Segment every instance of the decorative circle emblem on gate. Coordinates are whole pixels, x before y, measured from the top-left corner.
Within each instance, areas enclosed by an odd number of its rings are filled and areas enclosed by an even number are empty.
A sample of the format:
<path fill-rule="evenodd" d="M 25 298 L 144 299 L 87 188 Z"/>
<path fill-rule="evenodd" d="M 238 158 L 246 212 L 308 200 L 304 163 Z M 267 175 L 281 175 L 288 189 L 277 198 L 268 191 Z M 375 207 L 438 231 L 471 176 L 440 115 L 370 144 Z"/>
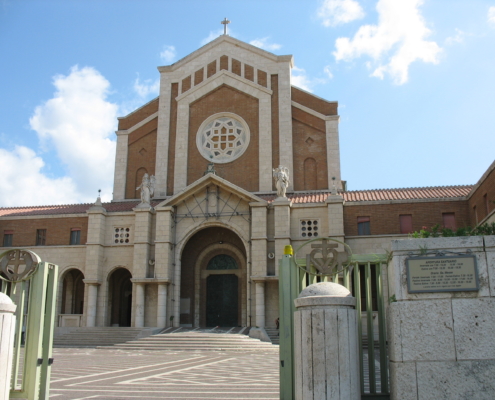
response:
<path fill-rule="evenodd" d="M 220 113 L 212 116 L 203 123 L 197 133 L 197 147 L 202 156 L 213 163 L 227 163 L 233 161 L 241 156 L 246 150 L 249 144 L 250 138 L 250 133 L 248 125 L 240 116 L 230 113 Z"/>
<path fill-rule="evenodd" d="M 29 278 L 36 270 L 38 263 L 42 261 L 39 256 L 33 252 L 26 250 L 14 249 L 16 250 L 11 250 L 4 253 L 0 260 L 0 272 L 7 278 L 5 279 L 11 282 L 18 282 Z"/>

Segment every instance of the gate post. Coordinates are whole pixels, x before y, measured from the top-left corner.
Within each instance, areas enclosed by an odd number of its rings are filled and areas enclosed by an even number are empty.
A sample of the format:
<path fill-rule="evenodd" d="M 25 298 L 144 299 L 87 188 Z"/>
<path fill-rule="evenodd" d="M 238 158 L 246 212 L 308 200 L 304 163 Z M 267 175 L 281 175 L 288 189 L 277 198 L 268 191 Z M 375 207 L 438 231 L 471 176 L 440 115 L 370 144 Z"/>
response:
<path fill-rule="evenodd" d="M 313 284 L 305 288 L 294 302 L 297 310 L 294 314 L 295 400 L 360 400 L 361 396 L 360 390 L 357 319 L 355 307 L 357 301 L 344 286 L 331 282 L 323 282 Z"/>
<path fill-rule="evenodd" d="M 7 400 L 9 397 L 11 378 L 12 365 L 14 346 L 15 324 L 15 314 L 16 306 L 6 294 L 0 292 L 0 400 Z"/>

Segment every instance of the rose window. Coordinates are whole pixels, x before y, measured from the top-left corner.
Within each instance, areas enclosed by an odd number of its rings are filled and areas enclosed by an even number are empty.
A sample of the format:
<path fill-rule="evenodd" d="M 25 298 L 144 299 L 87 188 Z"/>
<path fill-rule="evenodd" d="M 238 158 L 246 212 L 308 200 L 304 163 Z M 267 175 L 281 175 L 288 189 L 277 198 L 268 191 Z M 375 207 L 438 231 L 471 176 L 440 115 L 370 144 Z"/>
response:
<path fill-rule="evenodd" d="M 249 131 L 246 124 L 235 118 L 228 116 L 221 116 L 206 121 L 199 130 L 197 138 L 197 144 L 199 152 L 207 159 L 215 163 L 225 163 L 230 162 L 241 156 L 246 149 L 249 141 Z"/>

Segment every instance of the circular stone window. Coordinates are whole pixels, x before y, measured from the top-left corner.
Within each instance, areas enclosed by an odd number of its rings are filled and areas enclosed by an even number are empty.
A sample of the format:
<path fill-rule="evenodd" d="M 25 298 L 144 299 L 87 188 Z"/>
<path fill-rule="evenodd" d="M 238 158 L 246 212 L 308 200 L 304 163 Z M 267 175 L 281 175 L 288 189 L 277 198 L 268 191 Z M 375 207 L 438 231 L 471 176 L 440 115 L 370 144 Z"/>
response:
<path fill-rule="evenodd" d="M 226 163 L 231 162 L 240 157 L 246 150 L 249 144 L 250 134 L 248 126 L 244 120 L 237 115 L 229 113 L 223 113 L 221 114 L 216 114 L 207 119 L 201 126 L 197 134 L 197 147 L 202 156 L 208 160 L 215 163 Z"/>

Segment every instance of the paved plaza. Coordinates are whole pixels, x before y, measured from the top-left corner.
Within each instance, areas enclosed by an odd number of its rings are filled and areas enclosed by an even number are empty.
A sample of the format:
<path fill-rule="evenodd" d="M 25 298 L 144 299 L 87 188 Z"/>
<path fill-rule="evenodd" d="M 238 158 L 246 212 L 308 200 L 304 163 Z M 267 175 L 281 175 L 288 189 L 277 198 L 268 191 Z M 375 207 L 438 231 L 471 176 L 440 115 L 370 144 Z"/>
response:
<path fill-rule="evenodd" d="M 213 351 L 149 351 L 71 348 L 55 348 L 51 384 L 50 398 L 58 400 L 95 399 L 182 399 L 279 399 L 279 381 L 278 352 L 260 350 L 247 352 Z"/>

